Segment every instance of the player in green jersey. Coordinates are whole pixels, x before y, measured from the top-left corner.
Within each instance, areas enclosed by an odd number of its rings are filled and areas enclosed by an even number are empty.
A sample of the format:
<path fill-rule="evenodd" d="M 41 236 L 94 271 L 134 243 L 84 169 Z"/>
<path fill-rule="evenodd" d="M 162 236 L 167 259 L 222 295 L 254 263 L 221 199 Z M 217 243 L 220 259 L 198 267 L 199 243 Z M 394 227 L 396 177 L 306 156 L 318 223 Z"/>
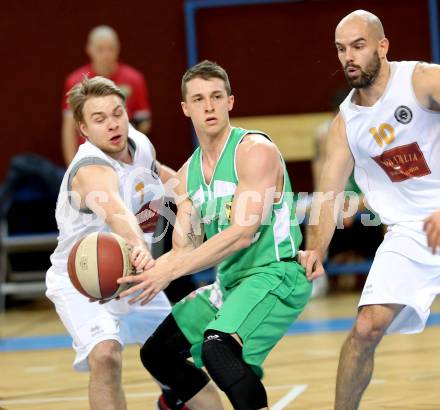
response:
<path fill-rule="evenodd" d="M 205 60 L 188 70 L 182 80 L 183 113 L 192 120 L 200 145 L 178 174 L 178 209 L 173 238 L 173 249 L 157 260 L 154 267 L 136 276 L 119 280 L 134 285 L 120 296 L 141 292 L 131 300 L 146 303 L 175 278 L 218 265 L 218 273 L 215 283 L 194 292 L 173 307 L 172 313 L 158 328 L 141 350 L 142 363 L 158 381 L 171 387 L 190 409 L 222 409 L 218 395 L 204 372 L 199 368 L 204 365 L 214 382 L 225 392 L 235 409 L 267 409 L 267 395 L 261 382 L 263 361 L 304 308 L 311 292 L 311 284 L 306 278 L 304 269 L 295 261 L 302 237 L 295 216 L 292 190 L 283 160 L 277 148 L 266 135 L 258 131 L 249 131 L 231 126 L 229 118 L 234 102 L 227 74 L 219 65 Z M 187 360 L 191 354 L 196 366 Z"/>

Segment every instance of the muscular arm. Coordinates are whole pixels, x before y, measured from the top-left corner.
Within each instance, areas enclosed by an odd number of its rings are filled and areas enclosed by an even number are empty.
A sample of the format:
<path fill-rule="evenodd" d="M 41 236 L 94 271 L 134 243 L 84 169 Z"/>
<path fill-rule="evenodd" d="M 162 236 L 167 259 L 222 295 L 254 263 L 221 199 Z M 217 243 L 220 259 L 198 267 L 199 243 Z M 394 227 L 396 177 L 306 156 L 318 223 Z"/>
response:
<path fill-rule="evenodd" d="M 354 161 L 348 143 L 345 130 L 345 125 L 341 115 L 339 114 L 332 123 L 326 142 L 326 155 L 319 182 L 318 191 L 314 196 L 307 234 L 306 252 L 301 255 L 301 263 L 305 266 L 309 279 L 313 279 L 323 273 L 322 266 L 320 262 L 323 258 L 334 232 L 336 224 L 335 215 L 335 206 L 339 206 L 335 202 L 336 197 L 343 191 L 353 167 Z M 318 265 L 314 265 L 318 260 Z"/>
<path fill-rule="evenodd" d="M 141 269 L 145 268 L 151 257 L 144 241 L 142 232 L 134 215 L 125 205 L 119 193 L 119 180 L 115 171 L 111 168 L 107 166 L 97 165 L 83 166 L 79 169 L 72 182 L 72 189 L 79 194 L 82 204 L 91 210 L 108 224 L 112 231 L 124 238 L 133 249 L 132 256 L 132 261 L 136 268 Z"/>
<path fill-rule="evenodd" d="M 273 197 L 281 165 L 279 153 L 275 146 L 262 136 L 248 136 L 244 142 L 238 147 L 236 160 L 239 182 L 234 197 L 231 214 L 231 226 L 201 244 L 202 232 L 193 231 L 197 226 L 192 220 L 193 207 L 191 202 L 188 198 L 178 205 L 178 212 L 177 219 L 179 224 L 175 229 L 173 237 L 173 250 L 158 260 L 155 268 L 130 279 L 124 278 L 120 282 L 143 282 L 120 295 L 124 296 L 144 288 L 144 292 L 132 301 L 145 298 L 144 304 L 171 281 L 183 275 L 190 274 L 215 265 L 234 253 L 251 245 L 254 236 L 266 214 L 271 208 L 273 198 L 265 198 L 267 192 L 271 192 Z"/>
<path fill-rule="evenodd" d="M 63 113 L 62 126 L 62 152 L 64 160 L 66 166 L 70 166 L 69 165 L 76 153 L 78 147 L 76 129 L 74 119 L 72 113 L 67 111 Z"/>
<path fill-rule="evenodd" d="M 260 225 L 262 220 L 270 209 L 273 201 L 273 197 L 268 205 L 265 201 L 266 192 L 273 192 L 277 182 L 277 178 L 281 164 L 279 154 L 275 146 L 262 136 L 251 136 L 238 147 L 236 162 L 239 181 L 232 205 L 231 216 L 231 226 L 211 238 L 195 249 L 182 255 L 177 261 L 174 271 L 175 277 L 196 272 L 215 265 L 234 253 L 251 245 L 254 236 Z"/>

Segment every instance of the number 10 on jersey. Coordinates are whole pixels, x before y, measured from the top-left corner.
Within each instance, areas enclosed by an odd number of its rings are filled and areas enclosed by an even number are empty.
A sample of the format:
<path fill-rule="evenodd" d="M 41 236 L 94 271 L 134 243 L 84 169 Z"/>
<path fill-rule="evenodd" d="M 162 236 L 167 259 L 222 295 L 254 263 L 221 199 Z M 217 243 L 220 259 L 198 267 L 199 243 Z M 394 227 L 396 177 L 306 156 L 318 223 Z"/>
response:
<path fill-rule="evenodd" d="M 370 132 L 373 136 L 379 146 L 381 147 L 385 144 L 386 145 L 390 144 L 394 139 L 395 135 L 394 134 L 394 129 L 391 125 L 386 123 L 382 123 L 378 128 L 374 127 L 370 128 Z"/>

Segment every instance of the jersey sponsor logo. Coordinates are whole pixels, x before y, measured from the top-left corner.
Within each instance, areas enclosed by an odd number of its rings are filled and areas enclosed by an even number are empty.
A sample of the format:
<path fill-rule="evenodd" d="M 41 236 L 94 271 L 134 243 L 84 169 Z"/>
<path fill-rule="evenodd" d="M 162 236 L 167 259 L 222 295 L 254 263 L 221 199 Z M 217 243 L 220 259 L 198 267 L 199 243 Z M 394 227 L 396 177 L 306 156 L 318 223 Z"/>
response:
<path fill-rule="evenodd" d="M 137 212 L 135 216 L 140 227 L 144 233 L 154 233 L 158 219 L 159 219 L 159 213 L 155 209 L 154 203 L 152 206 L 152 202 L 148 202 Z"/>
<path fill-rule="evenodd" d="M 403 124 L 408 124 L 412 119 L 413 114 L 409 107 L 402 105 L 398 107 L 397 107 L 394 113 L 394 117 L 395 117 L 397 121 Z"/>
<path fill-rule="evenodd" d="M 431 171 L 421 150 L 417 142 L 401 146 L 385 151 L 380 155 L 372 158 L 385 172 L 392 182 L 401 182 L 416 177 L 422 177 L 431 174 Z"/>

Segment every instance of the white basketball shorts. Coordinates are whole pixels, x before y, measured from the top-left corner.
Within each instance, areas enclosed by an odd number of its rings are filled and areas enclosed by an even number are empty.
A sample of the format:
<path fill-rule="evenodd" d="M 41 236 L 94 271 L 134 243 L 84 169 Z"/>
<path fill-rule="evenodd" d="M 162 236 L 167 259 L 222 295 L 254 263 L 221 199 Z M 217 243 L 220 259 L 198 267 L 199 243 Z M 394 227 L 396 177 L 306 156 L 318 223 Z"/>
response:
<path fill-rule="evenodd" d="M 69 279 L 53 273 L 50 268 L 48 273 L 47 288 L 46 296 L 52 301 L 61 320 L 73 339 L 73 347 L 76 352 L 73 367 L 78 371 L 89 371 L 88 356 L 97 344 L 105 340 L 116 340 L 123 347 L 127 344 L 143 344 L 171 311 L 171 307 L 166 295 L 162 291 L 151 301 L 142 307 L 139 303 L 132 305 L 128 304 L 129 297 L 121 300 L 113 300 L 105 304 L 92 303 L 72 286 Z"/>
<path fill-rule="evenodd" d="M 400 229 L 395 231 L 391 229 L 385 236 L 384 241 L 378 249 L 360 299 L 359 306 L 378 304 L 400 304 L 405 306 L 393 321 L 387 330 L 387 333 L 417 333 L 423 330 L 430 313 L 430 308 L 436 295 L 440 293 L 440 254 L 433 255 L 425 243 L 406 234 Z M 425 235 L 422 240 L 426 241 Z"/>

